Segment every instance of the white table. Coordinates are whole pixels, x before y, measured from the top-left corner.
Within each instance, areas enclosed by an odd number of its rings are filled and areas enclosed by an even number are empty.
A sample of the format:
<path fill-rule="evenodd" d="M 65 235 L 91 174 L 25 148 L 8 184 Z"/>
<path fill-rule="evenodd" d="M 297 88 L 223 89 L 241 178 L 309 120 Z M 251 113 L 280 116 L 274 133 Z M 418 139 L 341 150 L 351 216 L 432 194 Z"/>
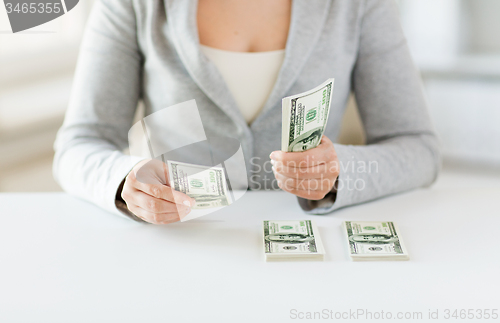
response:
<path fill-rule="evenodd" d="M 0 194 L 0 322 L 173 322 L 273 322 L 308 321 L 298 319 L 299 313 L 332 310 L 333 314 L 367 309 L 373 316 L 411 312 L 421 312 L 423 319 L 417 322 L 496 322 L 500 320 L 444 320 L 445 309 L 500 309 L 500 187 L 470 189 L 438 188 L 420 190 L 341 210 L 327 216 L 308 216 L 301 212 L 294 196 L 281 192 L 249 192 L 240 200 L 220 212 L 189 222 L 163 226 L 145 225 L 111 215 L 90 204 L 62 193 L 32 194 Z M 313 219 L 317 222 L 327 253 L 325 262 L 278 262 L 268 263 L 264 262 L 261 224 L 263 219 Z M 350 262 L 340 227 L 343 220 L 392 220 L 398 223 L 411 257 L 407 262 Z M 429 311 L 439 310 L 440 320 L 427 320 Z"/>

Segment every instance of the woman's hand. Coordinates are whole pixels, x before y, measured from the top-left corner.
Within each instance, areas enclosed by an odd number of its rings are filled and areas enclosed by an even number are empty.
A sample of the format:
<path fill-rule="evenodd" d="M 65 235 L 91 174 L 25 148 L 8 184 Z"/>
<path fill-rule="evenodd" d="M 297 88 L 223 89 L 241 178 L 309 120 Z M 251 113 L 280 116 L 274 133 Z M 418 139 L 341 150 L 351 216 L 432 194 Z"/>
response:
<path fill-rule="evenodd" d="M 319 146 L 315 148 L 302 152 L 290 152 L 274 151 L 270 156 L 274 174 L 278 182 L 278 186 L 282 189 L 295 195 L 310 200 L 321 200 L 331 191 L 339 175 L 339 162 L 332 142 L 325 136 L 323 136 Z"/>
<path fill-rule="evenodd" d="M 158 160 L 153 159 L 143 161 L 137 164 L 127 176 L 123 188 L 121 195 L 129 210 L 138 217 L 149 223 L 158 224 L 165 224 L 178 221 L 189 213 L 194 204 L 194 200 L 185 194 L 174 190 L 169 186 L 167 165 Z"/>

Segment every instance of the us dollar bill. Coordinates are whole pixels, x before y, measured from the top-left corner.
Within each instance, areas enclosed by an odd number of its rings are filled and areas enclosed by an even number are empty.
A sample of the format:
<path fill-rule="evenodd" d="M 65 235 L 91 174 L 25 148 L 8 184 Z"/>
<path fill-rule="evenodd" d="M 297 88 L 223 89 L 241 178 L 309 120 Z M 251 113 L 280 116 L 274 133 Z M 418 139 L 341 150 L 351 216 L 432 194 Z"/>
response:
<path fill-rule="evenodd" d="M 345 221 L 343 225 L 346 235 L 348 241 L 349 253 L 353 260 L 408 260 L 409 256 L 401 238 L 399 231 L 395 223 L 391 222 L 371 222 Z"/>
<path fill-rule="evenodd" d="M 317 87 L 309 91 L 291 96 L 282 99 L 282 151 L 291 152 L 298 152 L 307 150 L 318 146 L 325 130 L 330 110 L 333 89 L 334 87 L 334 79 L 329 79 Z"/>
<path fill-rule="evenodd" d="M 265 252 L 266 260 L 293 258 L 316 258 L 323 259 L 324 249 L 317 228 L 313 222 L 309 220 L 296 220 L 292 221 L 264 221 L 263 223 Z"/>
<path fill-rule="evenodd" d="M 228 190 L 225 173 L 223 168 L 219 166 L 213 167 L 191 164 L 174 161 L 167 161 L 169 174 L 169 181 L 172 188 L 189 196 L 195 200 L 195 205 L 191 208 L 199 209 L 226 206 L 232 203 L 230 192 Z"/>

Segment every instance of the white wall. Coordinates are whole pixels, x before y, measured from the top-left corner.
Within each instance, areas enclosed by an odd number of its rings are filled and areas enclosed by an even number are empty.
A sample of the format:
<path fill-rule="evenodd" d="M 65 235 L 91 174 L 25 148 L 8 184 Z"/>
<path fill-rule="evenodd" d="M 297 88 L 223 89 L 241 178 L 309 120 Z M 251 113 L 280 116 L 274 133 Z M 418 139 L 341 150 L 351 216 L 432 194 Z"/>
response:
<path fill-rule="evenodd" d="M 497 125 L 500 121 L 500 0 L 400 0 L 402 23 L 415 61 L 422 73 L 429 100 L 430 108 L 436 128 L 441 139 L 445 160 L 461 160 L 500 165 L 500 129 Z"/>

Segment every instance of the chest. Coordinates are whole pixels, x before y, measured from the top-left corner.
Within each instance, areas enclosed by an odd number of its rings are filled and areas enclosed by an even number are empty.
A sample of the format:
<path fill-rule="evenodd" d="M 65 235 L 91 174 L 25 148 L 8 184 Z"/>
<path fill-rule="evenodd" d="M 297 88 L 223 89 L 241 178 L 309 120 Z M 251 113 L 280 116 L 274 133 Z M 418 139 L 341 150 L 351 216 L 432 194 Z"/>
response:
<path fill-rule="evenodd" d="M 290 24 L 291 8 L 291 0 L 218 0 L 199 0 L 197 11 L 197 22 L 200 44 L 230 51 L 253 52 L 279 50 L 285 48 Z"/>

